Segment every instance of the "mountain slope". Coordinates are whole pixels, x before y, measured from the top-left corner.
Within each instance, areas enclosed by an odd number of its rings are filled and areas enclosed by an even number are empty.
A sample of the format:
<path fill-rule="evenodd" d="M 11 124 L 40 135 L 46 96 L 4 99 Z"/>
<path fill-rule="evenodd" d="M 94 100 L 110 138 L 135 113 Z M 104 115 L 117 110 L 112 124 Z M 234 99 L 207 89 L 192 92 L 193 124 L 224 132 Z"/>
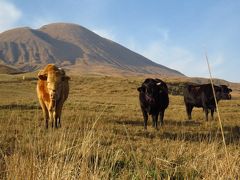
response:
<path fill-rule="evenodd" d="M 67 66 L 75 72 L 84 72 L 112 74 L 117 72 L 125 74 L 158 74 L 170 76 L 184 76 L 179 72 L 153 62 L 146 58 L 112 41 L 101 37 L 85 28 L 75 24 L 59 23 L 55 23 L 53 24 L 45 25 L 39 29 L 19 28 L 7 31 L 0 34 L 0 63 L 9 65 L 13 65 L 23 70 L 33 70 L 48 63 L 54 63 L 63 66 Z"/>
<path fill-rule="evenodd" d="M 22 73 L 22 72 L 12 67 L 10 67 L 6 65 L 1 65 L 0 63 L 0 74 L 15 74 Z"/>

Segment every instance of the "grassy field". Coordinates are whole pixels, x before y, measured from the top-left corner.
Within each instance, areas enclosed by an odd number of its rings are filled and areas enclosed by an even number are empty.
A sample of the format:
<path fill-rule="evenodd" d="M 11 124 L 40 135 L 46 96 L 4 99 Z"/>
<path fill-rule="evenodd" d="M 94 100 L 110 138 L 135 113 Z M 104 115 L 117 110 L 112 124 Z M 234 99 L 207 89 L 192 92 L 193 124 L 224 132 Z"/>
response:
<path fill-rule="evenodd" d="M 102 77 L 92 76 L 71 77 L 69 98 L 64 105 L 61 129 L 46 129 L 36 95 L 36 74 L 28 74 L 23 82 L 21 75 L 0 75 L 0 179 L 105 179 L 236 179 L 240 178 L 240 123 L 239 119 L 240 111 L 240 97 L 236 90 L 231 101 L 220 101 L 219 106 L 227 147 L 227 156 L 222 142 L 222 138 L 217 119 L 206 122 L 202 109 L 193 109 L 193 121 L 186 120 L 186 114 L 182 96 L 176 95 L 170 95 L 170 105 L 166 111 L 164 125 L 157 131 L 151 127 L 151 118 L 148 123 L 148 130 L 144 130 L 142 115 L 139 105 L 137 88 L 142 82 L 143 78 Z M 174 82 L 167 79 L 168 83 Z"/>

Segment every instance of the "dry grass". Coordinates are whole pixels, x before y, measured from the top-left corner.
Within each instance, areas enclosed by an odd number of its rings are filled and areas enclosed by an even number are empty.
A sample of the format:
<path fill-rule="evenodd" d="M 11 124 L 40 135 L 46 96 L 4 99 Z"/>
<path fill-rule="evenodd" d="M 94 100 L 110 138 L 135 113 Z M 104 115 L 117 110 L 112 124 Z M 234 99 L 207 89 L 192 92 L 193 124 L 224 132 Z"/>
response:
<path fill-rule="evenodd" d="M 240 165 L 239 140 L 240 136 L 239 115 L 240 95 L 236 96 L 230 101 L 220 101 L 219 106 L 229 155 L 230 167 L 227 163 L 220 131 L 217 120 L 205 122 L 202 109 L 193 109 L 193 121 L 187 121 L 183 98 L 179 96 L 170 96 L 170 105 L 166 112 L 165 125 L 157 131 L 151 127 L 151 120 L 149 120 L 147 132 L 143 128 L 142 115 L 139 108 L 137 87 L 141 84 L 143 78 L 97 77 L 90 76 L 78 77 L 72 77 L 70 85 L 70 96 L 64 106 L 62 128 L 45 130 L 41 111 L 38 104 L 35 91 L 36 81 L 32 78 L 36 74 L 28 74 L 23 82 L 20 75 L 10 76 L 0 76 L 0 178 L 5 179 L 133 179 L 221 179 L 236 179 L 240 177 L 239 169 Z M 230 168 L 233 173 L 230 178 Z"/>

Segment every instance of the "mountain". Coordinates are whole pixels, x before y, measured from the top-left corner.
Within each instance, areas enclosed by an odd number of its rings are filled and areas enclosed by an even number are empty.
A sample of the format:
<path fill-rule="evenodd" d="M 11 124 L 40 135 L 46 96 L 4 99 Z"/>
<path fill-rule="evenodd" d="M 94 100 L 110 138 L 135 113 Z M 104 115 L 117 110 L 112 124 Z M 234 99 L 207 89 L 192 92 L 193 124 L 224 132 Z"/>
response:
<path fill-rule="evenodd" d="M 184 76 L 183 74 L 177 71 L 153 62 L 150 60 L 110 40 L 104 38 L 81 26 L 75 24 L 61 23 L 55 23 L 53 24 L 46 25 L 38 29 L 33 29 L 24 27 L 22 28 L 18 28 L 6 31 L 0 34 L 0 64 L 9 65 L 13 66 L 23 71 L 30 71 L 35 70 L 49 63 L 54 63 L 60 66 L 65 66 L 71 71 L 77 73 L 104 74 L 122 74 L 126 75 L 147 74 L 155 74 L 169 76 Z"/>
<path fill-rule="evenodd" d="M 8 67 L 10 66 L 0 64 L 0 74 L 14 74 L 23 73 L 17 69 L 13 67 Z"/>

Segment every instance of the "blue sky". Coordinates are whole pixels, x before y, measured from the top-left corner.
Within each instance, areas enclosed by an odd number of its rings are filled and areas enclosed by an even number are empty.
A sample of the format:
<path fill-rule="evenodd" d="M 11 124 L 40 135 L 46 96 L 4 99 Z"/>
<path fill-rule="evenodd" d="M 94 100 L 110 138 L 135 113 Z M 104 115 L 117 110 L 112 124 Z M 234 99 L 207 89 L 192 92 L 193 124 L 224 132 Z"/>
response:
<path fill-rule="evenodd" d="M 239 48 L 240 44 L 240 1 L 236 0 L 153 0 L 149 1 L 143 0 L 33 0 L 0 0 L 0 32 L 12 28 L 26 26 L 33 28 L 39 28 L 43 25 L 55 22 L 65 22 L 79 24 L 100 35 L 119 43 L 124 46 L 158 63 L 180 71 L 188 76 L 195 77 L 209 77 L 205 56 L 205 52 L 207 52 L 210 63 L 213 76 L 235 82 L 240 82 L 240 52 Z"/>

